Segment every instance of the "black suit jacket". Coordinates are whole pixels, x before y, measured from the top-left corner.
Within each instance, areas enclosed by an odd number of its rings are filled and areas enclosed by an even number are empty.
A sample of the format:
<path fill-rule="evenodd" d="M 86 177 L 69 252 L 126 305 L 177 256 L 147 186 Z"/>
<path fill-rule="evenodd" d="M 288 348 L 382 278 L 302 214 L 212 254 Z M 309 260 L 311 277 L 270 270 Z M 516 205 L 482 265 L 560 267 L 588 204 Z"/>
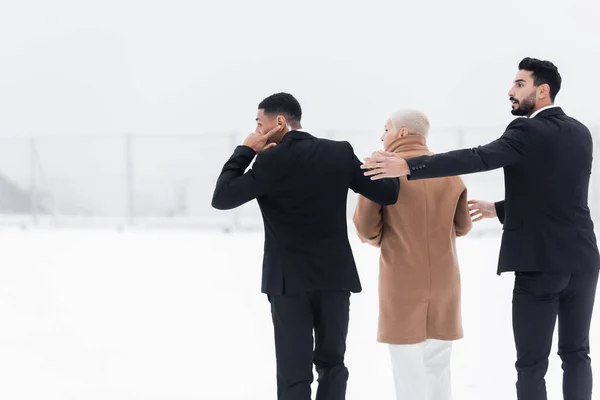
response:
<path fill-rule="evenodd" d="M 581 123 L 565 114 L 561 108 L 556 107 L 543 110 L 533 118 L 518 118 L 512 121 L 500 138 L 484 146 L 415 158 L 407 160 L 410 170 L 409 180 L 476 173 L 504 167 L 505 189 L 505 200 L 495 204 L 498 217 L 503 224 L 503 233 L 499 259 L 498 272 L 515 271 L 566 272 L 580 270 L 597 270 L 600 263 L 594 228 L 588 205 L 588 190 L 592 164 L 593 143 L 589 130 Z"/>
<path fill-rule="evenodd" d="M 247 146 L 238 146 L 224 167 L 218 179 L 211 206 L 220 209 L 232 209 L 256 198 L 263 217 L 265 232 L 262 287 L 263 294 L 288 294 L 321 289 L 343 289 L 355 292 L 361 291 L 361 286 L 348 238 L 346 205 L 349 188 L 384 206 L 397 202 L 399 190 L 399 179 L 374 181 L 364 176 L 364 171 L 359 168 L 361 164 L 349 143 L 316 138 L 303 131 L 292 131 L 285 135 L 280 144 L 259 154 L 250 170 L 244 172 L 254 158 L 255 152 Z"/>

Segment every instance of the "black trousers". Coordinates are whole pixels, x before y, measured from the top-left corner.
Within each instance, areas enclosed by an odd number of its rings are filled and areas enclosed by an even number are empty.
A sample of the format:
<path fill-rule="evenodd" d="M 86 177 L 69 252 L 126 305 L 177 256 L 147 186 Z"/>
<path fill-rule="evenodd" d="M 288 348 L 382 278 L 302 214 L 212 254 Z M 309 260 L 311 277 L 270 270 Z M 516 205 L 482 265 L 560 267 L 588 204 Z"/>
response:
<path fill-rule="evenodd" d="M 518 373 L 517 392 L 518 400 L 547 400 L 545 379 L 555 326 L 558 317 L 558 353 L 562 360 L 563 378 L 563 392 L 564 400 L 592 400 L 592 372 L 589 354 L 590 350 L 589 335 L 598 276 L 598 271 L 586 273 L 574 273 L 556 274 L 533 272 L 516 272 L 513 296 L 513 328 L 517 354 L 516 368 Z"/>
<path fill-rule="evenodd" d="M 349 319 L 349 291 L 324 290 L 303 293 L 295 295 L 283 295 L 269 296 L 274 327 L 277 365 L 277 384 L 278 400 L 311 400 L 311 385 L 313 381 L 313 363 L 318 373 L 318 387 L 316 400 L 345 400 L 348 371 L 344 363 Z"/>

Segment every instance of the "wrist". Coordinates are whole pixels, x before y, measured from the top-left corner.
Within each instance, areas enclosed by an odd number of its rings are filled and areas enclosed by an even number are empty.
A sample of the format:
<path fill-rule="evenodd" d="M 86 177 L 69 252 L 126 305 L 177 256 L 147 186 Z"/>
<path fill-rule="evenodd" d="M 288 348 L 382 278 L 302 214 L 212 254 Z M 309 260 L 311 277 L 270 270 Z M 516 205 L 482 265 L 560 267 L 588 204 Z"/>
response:
<path fill-rule="evenodd" d="M 409 175 L 410 172 L 410 168 L 406 160 L 399 155 L 397 153 L 396 155 L 398 161 L 397 166 L 397 172 L 400 176 L 404 176 Z"/>
<path fill-rule="evenodd" d="M 410 169 L 406 160 L 401 158 L 401 164 L 402 172 L 406 175 L 410 173 Z"/>
<path fill-rule="evenodd" d="M 243 145 L 239 145 L 238 148 L 239 149 L 247 153 L 251 153 L 253 156 L 257 154 L 257 152 L 252 146 L 245 144 L 241 144 Z"/>

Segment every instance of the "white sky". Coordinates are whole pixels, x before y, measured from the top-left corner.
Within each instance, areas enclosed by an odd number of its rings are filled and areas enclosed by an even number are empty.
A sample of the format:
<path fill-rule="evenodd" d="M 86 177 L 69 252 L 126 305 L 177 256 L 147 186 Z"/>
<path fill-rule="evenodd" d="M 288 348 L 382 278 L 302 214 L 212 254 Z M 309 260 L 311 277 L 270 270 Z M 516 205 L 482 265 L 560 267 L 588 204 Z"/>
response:
<path fill-rule="evenodd" d="M 146 0 L 54 1 L 0 0 L 0 135 L 71 133 L 203 133 L 253 130 L 256 107 L 261 98 L 279 90 L 293 93 L 304 107 L 304 126 L 317 135 L 320 130 L 371 129 L 379 133 L 388 113 L 401 106 L 419 107 L 429 114 L 433 126 L 478 125 L 505 125 L 511 118 L 507 93 L 521 57 L 530 56 L 553 60 L 563 76 L 563 88 L 557 100 L 569 114 L 592 126 L 600 123 L 596 93 L 600 92 L 598 76 L 600 58 L 600 4 L 591 0 L 559 1 L 554 0 L 500 1 L 378 1 L 360 2 L 311 0 L 295 1 L 150 1 Z"/>

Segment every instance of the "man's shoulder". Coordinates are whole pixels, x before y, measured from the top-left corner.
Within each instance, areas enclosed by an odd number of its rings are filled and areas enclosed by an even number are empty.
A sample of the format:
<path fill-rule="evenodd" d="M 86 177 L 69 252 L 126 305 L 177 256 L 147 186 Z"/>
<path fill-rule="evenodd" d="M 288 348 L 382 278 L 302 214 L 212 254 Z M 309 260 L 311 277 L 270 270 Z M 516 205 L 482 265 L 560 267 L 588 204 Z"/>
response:
<path fill-rule="evenodd" d="M 323 137 L 319 137 L 315 136 L 316 141 L 320 143 L 324 143 L 327 144 L 334 146 L 350 146 L 350 145 L 349 141 L 345 140 L 340 140 L 331 138 Z"/>
<path fill-rule="evenodd" d="M 510 123 L 507 129 L 512 128 L 518 130 L 518 129 L 527 130 L 541 130 L 545 132 L 552 129 L 559 130 L 563 129 L 567 127 L 574 128 L 581 131 L 590 132 L 586 125 L 579 121 L 579 120 L 564 113 L 560 114 L 546 115 L 540 115 L 533 118 L 524 118 L 526 117 L 517 118 Z"/>
<path fill-rule="evenodd" d="M 308 152 L 319 155 L 323 155 L 339 157 L 350 156 L 354 154 L 354 149 L 348 140 L 338 140 L 314 136 L 311 135 L 310 140 L 288 140 L 258 154 L 257 159 L 266 162 L 285 163 L 294 160 L 303 153 Z"/>
<path fill-rule="evenodd" d="M 506 129 L 507 131 L 513 129 L 515 130 L 524 129 L 531 126 L 532 119 L 525 117 L 519 117 L 514 119 L 508 124 L 508 125 Z"/>
<path fill-rule="evenodd" d="M 283 142 L 285 143 L 278 144 L 257 154 L 256 161 L 264 163 L 280 162 L 284 160 L 289 157 L 289 151 L 290 146 L 289 142 Z"/>
<path fill-rule="evenodd" d="M 525 117 L 518 117 L 510 122 L 506 128 L 503 137 L 519 141 L 527 141 L 532 140 L 538 135 L 531 135 L 532 131 L 533 132 L 539 131 L 544 125 L 543 123 L 541 124 L 533 118 L 533 119 Z"/>
<path fill-rule="evenodd" d="M 293 160 L 295 156 L 309 149 L 303 145 L 297 146 L 301 143 L 307 143 L 303 140 L 287 140 L 257 154 L 257 161 L 270 163 L 272 162 L 281 163 Z M 342 141 L 338 141 L 330 139 L 317 137 L 310 137 L 312 145 L 308 147 L 312 147 L 315 143 L 319 147 L 323 147 L 339 151 L 342 149 L 351 150 L 352 148 L 349 142 Z"/>
<path fill-rule="evenodd" d="M 588 127 L 583 123 L 577 119 L 573 117 L 569 116 L 565 114 L 562 119 L 567 123 L 573 126 L 578 130 L 586 133 L 590 133 L 590 131 Z"/>
<path fill-rule="evenodd" d="M 316 145 L 321 149 L 328 151 L 334 151 L 339 155 L 341 151 L 349 154 L 354 154 L 354 149 L 350 142 L 346 140 L 339 140 L 330 138 L 322 137 L 314 137 Z"/>

